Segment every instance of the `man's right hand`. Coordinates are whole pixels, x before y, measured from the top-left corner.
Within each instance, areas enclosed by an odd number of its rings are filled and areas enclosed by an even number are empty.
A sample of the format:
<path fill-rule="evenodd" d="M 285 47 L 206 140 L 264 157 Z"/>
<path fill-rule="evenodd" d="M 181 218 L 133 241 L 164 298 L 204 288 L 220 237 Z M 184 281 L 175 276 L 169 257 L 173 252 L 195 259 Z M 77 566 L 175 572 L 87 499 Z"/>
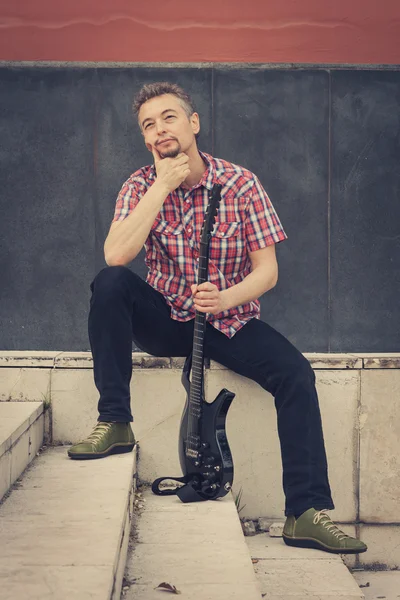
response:
<path fill-rule="evenodd" d="M 163 159 L 156 148 L 152 147 L 152 152 L 154 159 L 157 176 L 157 181 L 165 187 L 168 191 L 170 193 L 180 186 L 182 183 L 190 173 L 189 164 L 189 158 L 185 153 L 181 153 L 173 158 L 168 157 Z"/>

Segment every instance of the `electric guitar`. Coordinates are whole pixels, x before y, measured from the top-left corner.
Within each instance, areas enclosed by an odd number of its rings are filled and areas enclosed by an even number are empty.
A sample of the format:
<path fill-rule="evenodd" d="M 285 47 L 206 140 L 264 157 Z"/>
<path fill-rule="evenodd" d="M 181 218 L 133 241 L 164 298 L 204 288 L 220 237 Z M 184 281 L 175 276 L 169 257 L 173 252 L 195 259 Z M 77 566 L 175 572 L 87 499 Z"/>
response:
<path fill-rule="evenodd" d="M 235 394 L 223 388 L 211 404 L 204 400 L 204 341 L 206 325 L 206 314 L 196 310 L 195 317 L 192 353 L 186 359 L 182 375 L 182 382 L 187 394 L 186 401 L 181 420 L 179 438 L 179 456 L 183 477 L 178 478 L 170 477 L 159 478 L 153 482 L 152 491 L 158 495 L 168 495 L 175 494 L 184 502 L 215 500 L 226 495 L 232 487 L 234 470 L 232 457 L 226 434 L 226 416 Z M 209 244 L 221 196 L 221 184 L 214 184 L 201 231 L 198 284 L 206 282 L 208 277 Z M 172 480 L 185 485 L 174 489 L 159 489 L 160 482 Z"/>

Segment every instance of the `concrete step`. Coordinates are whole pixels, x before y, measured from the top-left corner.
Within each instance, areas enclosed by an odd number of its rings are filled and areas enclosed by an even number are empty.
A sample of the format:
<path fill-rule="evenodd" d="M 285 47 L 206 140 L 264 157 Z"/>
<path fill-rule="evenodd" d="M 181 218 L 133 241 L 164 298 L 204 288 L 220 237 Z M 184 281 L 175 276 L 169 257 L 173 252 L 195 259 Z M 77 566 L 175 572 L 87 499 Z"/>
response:
<path fill-rule="evenodd" d="M 136 447 L 132 453 L 111 456 L 104 460 L 74 461 L 68 458 L 65 446 L 45 450 L 34 462 L 22 477 L 18 485 L 0 507 L 0 600 L 14 600 L 25 597 L 31 600 L 62 600 L 66 599 L 81 600 L 116 600 L 120 598 L 122 579 L 125 565 L 131 522 L 136 469 Z"/>
<path fill-rule="evenodd" d="M 365 596 L 340 556 L 313 549 L 291 547 L 286 545 L 281 537 L 271 537 L 265 533 L 245 538 L 262 593 L 269 600 L 363 600 Z"/>
<path fill-rule="evenodd" d="M 6 493 L 33 459 L 43 443 L 44 429 L 44 409 L 43 402 L 0 402 L 0 500 Z"/>
<path fill-rule="evenodd" d="M 363 589 L 365 596 L 365 600 L 375 600 L 381 598 L 388 600 L 397 600 L 400 596 L 400 573 L 398 570 L 373 572 L 364 570 L 354 571 L 353 575 L 357 582 Z"/>
<path fill-rule="evenodd" d="M 160 600 L 163 591 L 156 588 L 164 582 L 176 587 L 185 600 L 260 600 L 261 595 L 232 495 L 214 502 L 184 504 L 175 496 L 159 497 L 146 490 L 143 495 L 143 508 L 133 531 L 134 545 L 128 557 L 123 593 L 121 597 L 125 600 Z"/>

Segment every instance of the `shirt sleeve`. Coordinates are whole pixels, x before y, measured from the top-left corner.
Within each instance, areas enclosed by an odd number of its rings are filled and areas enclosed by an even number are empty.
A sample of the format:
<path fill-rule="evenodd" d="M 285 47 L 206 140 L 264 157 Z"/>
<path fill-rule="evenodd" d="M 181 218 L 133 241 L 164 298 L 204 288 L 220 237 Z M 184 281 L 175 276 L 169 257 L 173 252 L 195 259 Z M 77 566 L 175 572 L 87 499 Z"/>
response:
<path fill-rule="evenodd" d="M 258 179 L 255 175 L 251 198 L 247 207 L 247 214 L 245 222 L 245 230 L 247 246 L 248 251 L 252 252 L 287 239 L 287 236 L 284 230 L 276 212 L 266 192 Z"/>
<path fill-rule="evenodd" d="M 123 184 L 117 198 L 113 220 L 112 222 L 121 221 L 125 219 L 134 209 L 146 191 L 146 189 L 143 183 L 131 177 Z"/>

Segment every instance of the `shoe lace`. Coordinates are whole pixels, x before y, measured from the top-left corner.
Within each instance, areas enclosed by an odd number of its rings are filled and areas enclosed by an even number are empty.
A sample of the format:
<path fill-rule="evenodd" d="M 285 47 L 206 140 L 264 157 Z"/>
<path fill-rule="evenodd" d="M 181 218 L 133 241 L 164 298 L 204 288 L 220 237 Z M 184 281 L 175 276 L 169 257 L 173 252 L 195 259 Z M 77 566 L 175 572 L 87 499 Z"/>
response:
<path fill-rule="evenodd" d="M 331 533 L 340 540 L 351 537 L 346 534 L 331 520 L 329 516 L 325 510 L 319 510 L 315 515 L 313 521 L 314 524 L 318 524 L 319 522 Z"/>
<path fill-rule="evenodd" d="M 102 438 L 104 434 L 108 432 L 111 428 L 113 424 L 109 422 L 101 422 L 96 425 L 96 426 L 93 431 L 88 437 L 86 441 L 95 444 Z"/>

